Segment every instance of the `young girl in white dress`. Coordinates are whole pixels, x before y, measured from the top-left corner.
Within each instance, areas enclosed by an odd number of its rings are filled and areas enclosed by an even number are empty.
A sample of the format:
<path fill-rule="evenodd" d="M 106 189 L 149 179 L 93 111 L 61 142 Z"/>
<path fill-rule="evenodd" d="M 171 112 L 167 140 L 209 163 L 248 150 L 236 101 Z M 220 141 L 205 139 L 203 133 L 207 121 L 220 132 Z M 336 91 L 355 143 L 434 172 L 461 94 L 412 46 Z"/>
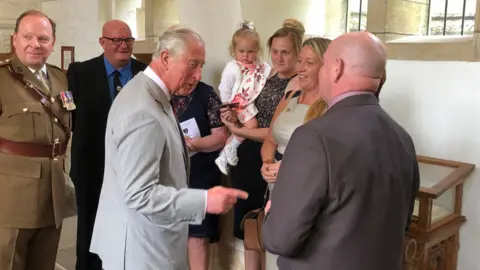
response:
<path fill-rule="evenodd" d="M 259 112 L 253 103 L 263 88 L 271 72 L 271 68 L 266 62 L 261 59 L 261 46 L 260 37 L 252 22 L 242 21 L 239 28 L 233 35 L 230 48 L 230 54 L 234 59 L 227 63 L 222 73 L 221 81 L 219 87 L 220 97 L 223 103 L 234 103 L 238 102 L 239 106 L 235 110 L 239 121 L 245 128 L 257 128 L 256 114 Z M 229 138 L 224 148 L 215 162 L 223 174 L 228 175 L 228 165 L 236 166 L 238 162 L 237 151 L 244 139 L 232 134 Z"/>

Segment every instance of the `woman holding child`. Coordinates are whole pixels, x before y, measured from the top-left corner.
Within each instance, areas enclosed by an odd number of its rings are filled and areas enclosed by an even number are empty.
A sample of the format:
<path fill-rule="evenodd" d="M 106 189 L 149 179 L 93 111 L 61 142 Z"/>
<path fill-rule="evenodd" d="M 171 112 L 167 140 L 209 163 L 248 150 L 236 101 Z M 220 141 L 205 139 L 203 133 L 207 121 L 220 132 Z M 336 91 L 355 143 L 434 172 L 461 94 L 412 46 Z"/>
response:
<path fill-rule="evenodd" d="M 284 95 L 288 85 L 296 75 L 296 68 L 297 59 L 301 49 L 304 29 L 299 21 L 291 20 L 286 20 L 283 27 L 276 31 L 267 42 L 273 66 L 274 73 L 267 80 L 254 100 L 254 105 L 258 111 L 255 115 L 256 127 L 250 128 L 242 125 L 236 126 L 240 122 L 237 118 L 232 116 L 232 110 L 222 108 L 222 120 L 229 129 L 231 133 L 240 138 L 245 139 L 238 146 L 236 153 L 238 160 L 231 172 L 232 187 L 247 191 L 249 195 L 248 200 L 240 200 L 236 203 L 234 211 L 234 237 L 243 240 L 244 234 L 240 223 L 247 212 L 262 207 L 267 184 L 260 173 L 263 162 L 260 153 L 263 141 L 268 135 L 270 123 L 274 117 L 277 106 Z M 252 270 L 262 269 L 262 263 L 264 254 L 254 251 L 245 250 L 245 270 Z M 235 37 L 231 45 L 236 48 Z M 256 48 L 256 53 L 260 52 L 260 48 Z"/>

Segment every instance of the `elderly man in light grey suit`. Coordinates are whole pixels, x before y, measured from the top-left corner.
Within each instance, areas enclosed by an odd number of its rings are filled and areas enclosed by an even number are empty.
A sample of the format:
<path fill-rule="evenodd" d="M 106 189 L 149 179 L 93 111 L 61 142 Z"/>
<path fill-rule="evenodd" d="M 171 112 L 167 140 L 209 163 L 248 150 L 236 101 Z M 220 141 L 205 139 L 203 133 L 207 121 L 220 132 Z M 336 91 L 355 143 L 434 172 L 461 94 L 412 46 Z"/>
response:
<path fill-rule="evenodd" d="M 168 30 L 160 36 L 158 48 L 148 68 L 133 78 L 121 91 L 112 105 L 107 122 L 106 141 L 105 173 L 90 251 L 99 254 L 105 270 L 188 270 L 187 250 L 188 224 L 200 224 L 207 213 L 218 214 L 227 212 L 239 198 L 244 199 L 249 195 L 242 191 L 218 186 L 209 190 L 188 189 L 188 155 L 183 136 L 170 104 L 170 96 L 183 86 L 193 84 L 201 78 L 201 70 L 205 60 L 205 44 L 198 34 L 187 28 L 175 27 Z"/>

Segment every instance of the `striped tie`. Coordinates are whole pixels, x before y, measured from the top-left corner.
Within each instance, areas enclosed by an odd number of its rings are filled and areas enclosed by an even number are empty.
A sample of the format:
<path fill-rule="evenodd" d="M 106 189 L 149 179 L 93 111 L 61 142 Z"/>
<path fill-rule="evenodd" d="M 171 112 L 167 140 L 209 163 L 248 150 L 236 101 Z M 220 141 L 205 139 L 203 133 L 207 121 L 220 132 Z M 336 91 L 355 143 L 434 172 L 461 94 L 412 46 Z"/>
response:
<path fill-rule="evenodd" d="M 50 85 L 47 78 L 46 79 L 46 74 L 41 70 L 37 70 L 35 73 L 36 76 L 39 81 L 42 82 L 42 83 L 48 91 L 49 92 L 51 91 L 50 86 Z"/>

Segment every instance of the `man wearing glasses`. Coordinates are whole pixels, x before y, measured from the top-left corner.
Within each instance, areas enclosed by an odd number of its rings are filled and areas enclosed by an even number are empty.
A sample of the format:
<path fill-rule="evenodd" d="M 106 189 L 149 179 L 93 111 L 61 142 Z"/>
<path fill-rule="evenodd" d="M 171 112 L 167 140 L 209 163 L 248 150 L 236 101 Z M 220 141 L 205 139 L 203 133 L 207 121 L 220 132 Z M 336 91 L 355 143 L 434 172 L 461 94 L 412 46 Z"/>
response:
<path fill-rule="evenodd" d="M 84 62 L 74 63 L 70 65 L 67 73 L 69 89 L 72 93 L 77 108 L 73 113 L 73 132 L 71 156 L 71 178 L 75 185 L 77 198 L 78 217 L 77 240 L 77 255 L 76 270 L 102 270 L 102 264 L 97 255 L 89 252 L 89 248 L 103 180 L 105 148 L 104 142 L 107 119 L 110 107 L 117 94 L 121 91 L 122 87 L 140 71 L 145 69 L 146 65 L 136 60 L 131 57 L 135 40 L 128 25 L 124 21 L 113 20 L 106 23 L 102 29 L 102 36 L 98 40 L 104 50 L 104 54 Z"/>

